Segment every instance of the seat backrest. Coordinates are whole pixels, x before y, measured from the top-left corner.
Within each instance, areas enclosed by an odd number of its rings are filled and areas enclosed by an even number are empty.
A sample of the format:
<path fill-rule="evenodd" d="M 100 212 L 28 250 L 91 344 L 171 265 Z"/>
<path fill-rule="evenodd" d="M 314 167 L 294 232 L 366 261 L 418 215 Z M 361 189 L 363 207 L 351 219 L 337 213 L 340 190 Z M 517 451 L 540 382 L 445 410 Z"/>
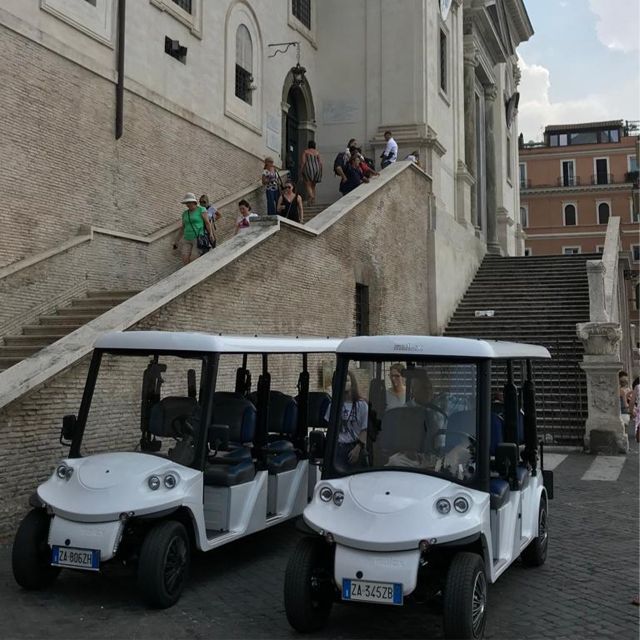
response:
<path fill-rule="evenodd" d="M 297 426 L 297 413 L 298 409 L 296 401 L 293 397 L 278 391 L 270 391 L 269 408 L 268 433 L 289 436 L 294 436 Z"/>
<path fill-rule="evenodd" d="M 399 407 L 388 410 L 382 417 L 382 427 L 378 439 L 379 446 L 384 450 L 395 451 L 424 451 L 428 435 L 428 411 L 422 407 L 415 406 L 413 407 Z"/>
<path fill-rule="evenodd" d="M 504 433 L 504 421 L 502 417 L 496 413 L 492 412 L 491 415 L 491 427 L 490 450 L 490 455 L 495 456 L 498 445 L 502 444 L 504 440 L 503 431 Z"/>
<path fill-rule="evenodd" d="M 149 415 L 149 432 L 158 437 L 174 437 L 184 435 L 180 428 L 180 424 L 193 417 L 198 407 L 198 403 L 194 398 L 186 397 L 168 396 L 152 406 Z"/>
<path fill-rule="evenodd" d="M 253 441 L 255 435 L 256 421 L 256 408 L 249 400 L 234 392 L 215 392 L 213 398 L 213 424 L 229 425 L 229 441 L 235 443 L 248 443 Z"/>
<path fill-rule="evenodd" d="M 319 391 L 310 391 L 308 394 L 308 428 L 321 428 L 327 425 L 325 418 L 328 409 L 331 403 L 331 397 L 327 393 Z"/>

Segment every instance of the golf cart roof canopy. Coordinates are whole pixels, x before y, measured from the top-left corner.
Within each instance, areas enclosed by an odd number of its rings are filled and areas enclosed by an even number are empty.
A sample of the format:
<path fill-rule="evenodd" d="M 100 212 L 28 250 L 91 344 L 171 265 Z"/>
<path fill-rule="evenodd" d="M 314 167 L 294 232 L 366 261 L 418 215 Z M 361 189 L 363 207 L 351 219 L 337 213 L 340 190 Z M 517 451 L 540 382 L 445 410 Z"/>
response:
<path fill-rule="evenodd" d="M 160 351 L 238 353 L 335 353 L 342 339 L 314 337 L 313 338 L 279 337 L 223 336 L 192 332 L 135 331 L 110 332 L 101 336 L 94 345 L 96 349 L 143 351 L 153 352 Z"/>
<path fill-rule="evenodd" d="M 426 356 L 483 359 L 547 359 L 552 357 L 545 347 L 530 344 L 510 342 L 451 337 L 404 335 L 394 336 L 363 336 L 348 338 L 342 341 L 337 350 L 339 354 L 358 354 L 367 355 L 372 354 L 393 356 L 398 358 L 407 356 L 422 357 Z"/>

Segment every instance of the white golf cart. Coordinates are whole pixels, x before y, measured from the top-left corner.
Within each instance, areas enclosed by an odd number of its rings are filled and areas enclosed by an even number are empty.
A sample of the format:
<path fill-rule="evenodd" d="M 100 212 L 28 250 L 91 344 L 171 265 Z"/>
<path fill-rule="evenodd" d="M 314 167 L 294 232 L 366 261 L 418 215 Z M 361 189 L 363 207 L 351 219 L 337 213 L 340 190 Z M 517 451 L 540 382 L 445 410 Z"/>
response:
<path fill-rule="evenodd" d="M 410 600 L 420 603 L 434 597 L 442 600 L 446 638 L 479 638 L 483 636 L 487 609 L 487 583 L 493 583 L 519 556 L 526 565 L 541 565 L 547 557 L 547 502 L 552 496 L 553 475 L 544 471 L 537 436 L 532 361 L 551 357 L 545 348 L 533 345 L 454 338 L 410 336 L 351 337 L 340 343 L 326 447 L 320 436 L 313 438 L 310 456 L 323 459 L 322 478 L 302 516 L 312 533 L 301 540 L 287 565 L 284 596 L 287 619 L 296 630 L 307 633 L 324 627 L 334 602 L 364 602 L 398 605 Z M 394 390 L 387 389 L 389 376 L 402 377 Z"/>
<path fill-rule="evenodd" d="M 299 515 L 310 499 L 319 469 L 308 462 L 307 429 L 321 427 L 331 398 L 321 390 L 310 390 L 310 376 L 327 358 L 333 368 L 338 339 L 322 339 L 223 337 L 192 333 L 126 332 L 106 334 L 95 345 L 78 416 L 65 416 L 59 441 L 71 447 L 69 454 L 29 500 L 33 508 L 22 521 L 15 538 L 12 559 L 15 580 L 26 589 L 39 589 L 51 584 L 62 568 L 98 571 L 105 562 L 120 560 L 136 565 L 139 591 L 150 606 L 165 608 L 175 603 L 184 589 L 192 548 L 207 551 Z M 251 363 L 260 373 L 255 393 L 251 392 Z"/>

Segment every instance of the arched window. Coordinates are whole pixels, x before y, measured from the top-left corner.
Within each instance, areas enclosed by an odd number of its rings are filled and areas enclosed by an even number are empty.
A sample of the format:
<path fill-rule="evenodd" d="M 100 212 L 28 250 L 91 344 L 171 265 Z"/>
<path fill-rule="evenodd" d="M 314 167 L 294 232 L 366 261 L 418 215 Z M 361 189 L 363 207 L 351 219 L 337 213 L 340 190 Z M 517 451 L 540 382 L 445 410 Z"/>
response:
<path fill-rule="evenodd" d="M 250 33 L 245 25 L 240 24 L 236 33 L 236 54 L 235 77 L 235 95 L 248 104 L 252 104 L 253 62 L 253 47 Z"/>
<path fill-rule="evenodd" d="M 598 218 L 598 224 L 607 224 L 610 216 L 610 207 L 608 203 L 603 203 L 598 204 L 598 212 L 597 210 Z"/>
<path fill-rule="evenodd" d="M 577 223 L 577 216 L 576 209 L 575 205 L 571 204 L 564 205 L 564 226 L 575 226 Z"/>

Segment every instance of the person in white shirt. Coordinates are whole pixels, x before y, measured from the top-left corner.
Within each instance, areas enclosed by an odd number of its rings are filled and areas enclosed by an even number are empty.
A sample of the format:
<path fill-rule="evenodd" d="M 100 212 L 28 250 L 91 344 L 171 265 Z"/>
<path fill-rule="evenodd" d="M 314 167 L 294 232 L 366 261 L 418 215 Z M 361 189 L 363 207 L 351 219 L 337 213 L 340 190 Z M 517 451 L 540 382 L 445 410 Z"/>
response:
<path fill-rule="evenodd" d="M 389 376 L 391 383 L 391 387 L 387 388 L 386 393 L 386 409 L 389 409 L 404 406 L 406 401 L 406 388 L 404 379 L 402 373 L 404 366 L 400 363 L 395 363 L 390 366 L 389 372 Z"/>
<path fill-rule="evenodd" d="M 383 168 L 397 161 L 398 151 L 398 146 L 394 139 L 393 139 L 391 131 L 387 131 L 383 134 L 386 141 L 385 149 L 381 157 L 382 158 L 381 167 Z"/>

